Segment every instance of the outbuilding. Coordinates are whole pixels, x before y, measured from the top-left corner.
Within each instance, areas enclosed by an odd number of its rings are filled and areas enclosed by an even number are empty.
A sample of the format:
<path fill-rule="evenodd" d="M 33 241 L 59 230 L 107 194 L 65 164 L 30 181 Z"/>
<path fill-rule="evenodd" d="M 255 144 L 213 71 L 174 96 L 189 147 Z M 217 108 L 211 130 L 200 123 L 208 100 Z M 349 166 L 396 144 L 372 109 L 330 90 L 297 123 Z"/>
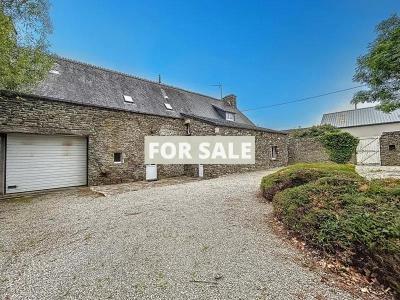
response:
<path fill-rule="evenodd" d="M 358 137 L 360 141 L 357 150 L 357 164 L 364 165 L 398 165 L 400 161 L 400 150 L 398 146 L 400 126 L 400 110 L 396 110 L 390 113 L 386 113 L 379 110 L 374 107 L 363 108 L 323 114 L 321 124 L 330 124 L 352 134 L 353 136 Z"/>

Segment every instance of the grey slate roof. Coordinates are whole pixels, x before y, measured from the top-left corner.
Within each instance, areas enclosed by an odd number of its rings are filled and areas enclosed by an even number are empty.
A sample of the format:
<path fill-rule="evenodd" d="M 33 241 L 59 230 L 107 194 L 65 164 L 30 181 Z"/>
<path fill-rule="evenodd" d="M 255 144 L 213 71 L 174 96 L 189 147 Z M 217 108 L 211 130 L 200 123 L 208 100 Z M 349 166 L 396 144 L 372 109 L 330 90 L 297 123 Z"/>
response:
<path fill-rule="evenodd" d="M 30 92 L 35 96 L 47 98 L 52 100 L 70 102 L 85 105 L 102 107 L 148 114 L 181 118 L 181 113 L 203 117 L 216 120 L 223 120 L 216 108 L 236 113 L 235 121 L 239 123 L 254 127 L 253 123 L 242 113 L 238 109 L 226 106 L 222 101 L 208 96 L 133 76 L 84 63 L 57 57 L 53 69 L 59 73 L 51 71 L 46 79 Z M 125 103 L 123 95 L 128 95 L 132 97 L 134 103 Z M 172 111 L 165 108 L 164 102 L 170 103 L 173 109 Z M 168 97 L 168 102 L 163 98 L 162 88 Z"/>
<path fill-rule="evenodd" d="M 400 122 L 400 109 L 394 111 L 390 113 L 385 113 L 372 107 L 367 107 L 369 108 L 364 108 L 353 110 L 344 111 L 324 114 L 321 121 L 321 124 L 330 124 L 336 127 L 341 128 L 361 126 L 380 124 Z"/>

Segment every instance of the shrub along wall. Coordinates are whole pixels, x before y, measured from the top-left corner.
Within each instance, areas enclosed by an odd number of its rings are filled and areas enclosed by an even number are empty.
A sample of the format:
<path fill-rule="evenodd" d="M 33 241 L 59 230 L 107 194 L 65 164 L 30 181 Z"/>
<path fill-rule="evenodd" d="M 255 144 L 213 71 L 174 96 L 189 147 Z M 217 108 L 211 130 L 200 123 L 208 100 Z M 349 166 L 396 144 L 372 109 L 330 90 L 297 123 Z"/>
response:
<path fill-rule="evenodd" d="M 329 154 L 330 160 L 337 163 L 346 163 L 350 161 L 352 157 L 356 150 L 356 148 L 359 142 L 358 138 L 354 137 L 350 133 L 346 132 L 338 131 L 340 132 L 328 132 L 322 135 L 320 139 L 325 148 Z"/>

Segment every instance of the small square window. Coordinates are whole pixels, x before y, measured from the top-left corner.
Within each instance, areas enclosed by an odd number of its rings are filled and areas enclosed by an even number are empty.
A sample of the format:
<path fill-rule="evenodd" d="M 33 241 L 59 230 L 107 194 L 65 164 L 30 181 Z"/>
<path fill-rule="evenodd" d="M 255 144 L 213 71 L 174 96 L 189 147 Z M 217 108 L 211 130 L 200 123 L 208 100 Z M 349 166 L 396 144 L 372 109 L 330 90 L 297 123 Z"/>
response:
<path fill-rule="evenodd" d="M 271 158 L 272 160 L 276 160 L 278 155 L 278 150 L 277 146 L 272 146 L 271 149 Z"/>
<path fill-rule="evenodd" d="M 389 151 L 395 151 L 396 150 L 396 146 L 394 145 L 389 145 Z"/>
<path fill-rule="evenodd" d="M 165 107 L 169 110 L 172 110 L 172 106 L 168 103 L 164 103 Z"/>
<path fill-rule="evenodd" d="M 133 101 L 132 97 L 128 95 L 124 95 L 124 101 L 129 103 L 133 103 Z"/>
<path fill-rule="evenodd" d="M 122 152 L 116 152 L 116 154 L 115 152 L 113 156 L 114 158 L 114 163 L 118 164 L 123 163 L 123 156 Z"/>

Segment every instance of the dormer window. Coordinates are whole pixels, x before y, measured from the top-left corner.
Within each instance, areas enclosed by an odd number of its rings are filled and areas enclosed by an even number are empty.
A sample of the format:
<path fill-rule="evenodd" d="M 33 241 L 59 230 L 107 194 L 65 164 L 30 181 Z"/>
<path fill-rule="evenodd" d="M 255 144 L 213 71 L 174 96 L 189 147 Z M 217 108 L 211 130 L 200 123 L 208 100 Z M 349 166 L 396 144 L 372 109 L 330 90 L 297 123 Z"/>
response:
<path fill-rule="evenodd" d="M 225 117 L 226 115 L 226 120 L 231 121 L 235 121 L 235 115 L 234 113 L 226 112 Z"/>
<path fill-rule="evenodd" d="M 131 96 L 127 95 L 122 96 L 124 97 L 124 101 L 129 103 L 133 103 L 134 102 Z"/>

